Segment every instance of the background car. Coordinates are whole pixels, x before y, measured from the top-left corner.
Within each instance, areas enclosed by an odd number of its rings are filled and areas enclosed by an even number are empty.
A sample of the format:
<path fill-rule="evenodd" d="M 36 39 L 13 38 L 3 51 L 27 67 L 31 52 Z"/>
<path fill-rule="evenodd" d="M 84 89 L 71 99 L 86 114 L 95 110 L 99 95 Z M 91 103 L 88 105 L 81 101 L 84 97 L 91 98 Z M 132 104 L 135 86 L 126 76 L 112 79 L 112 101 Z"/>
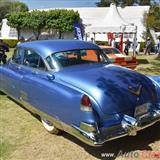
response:
<path fill-rule="evenodd" d="M 138 62 L 136 58 L 136 57 L 131 56 L 127 56 L 121 53 L 117 48 L 109 46 L 100 46 L 104 52 L 113 64 L 120 65 L 131 69 L 135 69 L 138 64 Z"/>
<path fill-rule="evenodd" d="M 76 40 L 48 40 L 44 41 L 38 41 L 22 43 L 17 46 L 12 57 L 8 62 L 9 63 L 0 66 L 0 90 L 21 104 L 36 115 L 39 116 L 46 130 L 51 133 L 57 134 L 64 130 L 87 144 L 94 146 L 98 146 L 102 145 L 107 141 L 129 135 L 130 136 L 135 136 L 139 130 L 141 130 L 152 125 L 160 120 L 160 77 L 148 77 L 123 67 L 121 67 L 108 63 L 106 56 L 100 48 L 100 47 L 92 43 Z"/>

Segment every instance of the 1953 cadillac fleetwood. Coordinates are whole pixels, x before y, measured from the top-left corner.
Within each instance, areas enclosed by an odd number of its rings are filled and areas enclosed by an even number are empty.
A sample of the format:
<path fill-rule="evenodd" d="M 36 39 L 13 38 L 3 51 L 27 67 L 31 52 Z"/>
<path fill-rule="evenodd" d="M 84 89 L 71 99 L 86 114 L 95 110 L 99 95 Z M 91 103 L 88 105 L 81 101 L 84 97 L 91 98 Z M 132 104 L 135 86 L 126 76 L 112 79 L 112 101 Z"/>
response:
<path fill-rule="evenodd" d="M 160 77 L 147 77 L 134 71 L 118 66 L 109 63 L 104 53 L 97 45 L 87 42 L 75 40 L 49 40 L 45 41 L 39 41 L 22 43 L 17 46 L 12 57 L 6 65 L 0 65 L 0 90 L 25 106 L 30 111 L 40 116 L 42 122 L 45 128 L 51 133 L 57 134 L 61 131 L 66 131 L 89 145 L 96 146 L 102 145 L 107 141 L 129 135 L 130 136 L 135 136 L 138 131 L 152 125 L 160 120 Z"/>

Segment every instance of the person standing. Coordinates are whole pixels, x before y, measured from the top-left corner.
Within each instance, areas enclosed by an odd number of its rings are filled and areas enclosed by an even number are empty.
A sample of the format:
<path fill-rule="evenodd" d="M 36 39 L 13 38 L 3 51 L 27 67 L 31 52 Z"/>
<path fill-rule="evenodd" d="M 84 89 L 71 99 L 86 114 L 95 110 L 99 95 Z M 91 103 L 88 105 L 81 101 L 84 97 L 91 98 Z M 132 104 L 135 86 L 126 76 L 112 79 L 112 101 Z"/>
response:
<path fill-rule="evenodd" d="M 114 37 L 111 42 L 111 46 L 114 47 L 116 47 L 116 42 Z"/>
<path fill-rule="evenodd" d="M 146 43 L 145 55 L 149 54 L 150 56 L 151 48 L 151 42 L 150 37 L 148 37 Z"/>
<path fill-rule="evenodd" d="M 92 37 L 90 41 L 91 43 L 95 43 L 95 41 L 93 37 Z"/>
<path fill-rule="evenodd" d="M 3 42 L 3 40 L 0 40 L 0 65 L 2 61 L 3 64 L 6 64 L 7 60 L 7 54 L 6 56 L 5 52 L 9 52 L 9 48 L 8 45 Z"/>
<path fill-rule="evenodd" d="M 155 45 L 155 54 L 159 53 L 160 43 L 159 39 L 157 38 Z"/>
<path fill-rule="evenodd" d="M 126 42 L 125 43 L 125 47 L 124 52 L 127 56 L 128 55 L 130 46 L 130 42 L 128 38 Z"/>
<path fill-rule="evenodd" d="M 137 54 L 135 55 L 138 55 L 138 44 L 137 37 L 134 42 L 133 40 L 132 49 L 133 47 L 133 52 Z"/>

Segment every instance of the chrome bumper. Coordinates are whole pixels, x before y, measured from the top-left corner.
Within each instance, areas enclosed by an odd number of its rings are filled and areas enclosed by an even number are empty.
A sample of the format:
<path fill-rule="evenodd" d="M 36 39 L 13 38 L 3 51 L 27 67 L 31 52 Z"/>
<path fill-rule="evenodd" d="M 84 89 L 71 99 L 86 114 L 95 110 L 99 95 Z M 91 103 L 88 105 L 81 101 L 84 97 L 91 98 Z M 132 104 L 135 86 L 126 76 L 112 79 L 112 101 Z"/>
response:
<path fill-rule="evenodd" d="M 134 136 L 138 133 L 137 132 L 154 124 L 159 121 L 160 121 L 160 110 L 155 110 L 151 113 L 149 113 L 145 115 L 135 118 L 125 115 L 124 116 L 119 125 L 109 127 L 102 130 L 101 128 L 98 128 L 97 124 L 89 124 L 82 122 L 82 125 L 81 123 L 79 128 L 75 125 L 72 126 L 72 134 L 79 139 L 85 143 L 92 146 L 100 146 L 104 144 L 107 141 L 113 140 L 119 138 L 126 136 Z"/>

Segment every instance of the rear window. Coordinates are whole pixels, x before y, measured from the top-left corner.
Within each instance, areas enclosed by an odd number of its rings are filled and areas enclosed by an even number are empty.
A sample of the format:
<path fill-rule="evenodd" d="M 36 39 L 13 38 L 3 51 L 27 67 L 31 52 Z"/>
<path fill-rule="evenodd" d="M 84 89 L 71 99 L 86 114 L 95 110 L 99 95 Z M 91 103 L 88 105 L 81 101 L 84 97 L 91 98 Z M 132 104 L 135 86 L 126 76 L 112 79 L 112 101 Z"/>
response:
<path fill-rule="evenodd" d="M 76 65 L 91 63 L 94 63 L 105 62 L 106 60 L 104 56 L 105 56 L 101 50 L 96 50 L 84 49 L 80 49 L 78 50 L 74 50 L 61 52 L 55 53 L 51 55 L 52 59 L 52 61 L 50 58 L 49 64 L 52 69 L 53 69 L 53 62 L 56 62 L 58 65 L 59 66 L 63 68 L 64 67 Z"/>

